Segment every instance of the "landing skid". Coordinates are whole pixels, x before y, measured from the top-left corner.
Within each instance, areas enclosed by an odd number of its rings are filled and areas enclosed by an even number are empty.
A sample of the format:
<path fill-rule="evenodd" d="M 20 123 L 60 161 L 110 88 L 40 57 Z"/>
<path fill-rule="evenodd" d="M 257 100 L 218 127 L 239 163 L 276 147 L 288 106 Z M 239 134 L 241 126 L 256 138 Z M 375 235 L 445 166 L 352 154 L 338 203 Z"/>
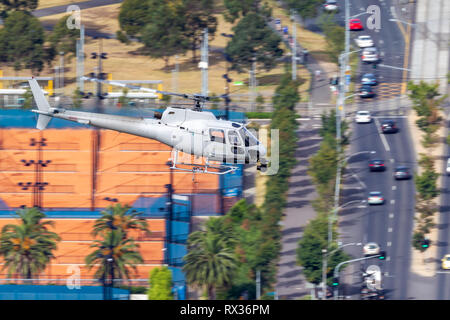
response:
<path fill-rule="evenodd" d="M 214 165 L 210 164 L 207 158 L 204 164 L 195 164 L 180 162 L 182 163 L 177 163 L 178 159 L 178 151 L 173 149 L 172 154 L 172 165 L 170 168 L 172 169 L 190 172 L 194 174 L 198 173 L 202 173 L 222 175 L 236 171 L 238 168 L 237 166 L 225 165 L 226 164 Z M 190 167 L 191 168 L 181 168 L 176 166 L 179 165 Z"/>

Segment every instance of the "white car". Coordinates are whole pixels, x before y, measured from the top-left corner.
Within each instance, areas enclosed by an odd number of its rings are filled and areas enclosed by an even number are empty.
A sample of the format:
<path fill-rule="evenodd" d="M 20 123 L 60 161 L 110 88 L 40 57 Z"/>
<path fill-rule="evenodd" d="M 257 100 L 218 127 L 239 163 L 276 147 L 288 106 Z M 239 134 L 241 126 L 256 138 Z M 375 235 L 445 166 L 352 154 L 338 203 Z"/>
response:
<path fill-rule="evenodd" d="M 373 47 L 374 45 L 374 43 L 372 39 L 369 35 L 360 35 L 362 36 L 358 36 L 355 40 L 356 44 L 361 48 Z"/>
<path fill-rule="evenodd" d="M 449 268 L 450 270 L 450 254 L 446 254 L 443 258 L 442 260 L 441 258 L 442 265 L 442 269 L 448 270 Z"/>
<path fill-rule="evenodd" d="M 369 111 L 357 111 L 355 118 L 355 122 L 358 123 L 370 123 L 371 121 L 371 116 Z"/>
<path fill-rule="evenodd" d="M 447 175 L 450 175 L 450 158 L 448 158 L 447 162 L 446 171 Z"/>
<path fill-rule="evenodd" d="M 368 47 L 370 48 L 366 48 L 363 50 L 361 58 L 363 62 L 377 62 L 379 59 L 379 55 L 377 49 L 374 47 Z"/>
<path fill-rule="evenodd" d="M 328 11 L 334 11 L 338 10 L 338 6 L 336 1 L 334 0 L 327 0 L 325 4 L 324 5 L 324 9 Z"/>
<path fill-rule="evenodd" d="M 375 191 L 374 192 L 370 192 L 369 195 L 368 200 L 368 204 L 373 205 L 378 204 L 382 204 L 384 203 L 384 199 L 381 193 L 382 192 Z"/>
<path fill-rule="evenodd" d="M 372 242 L 368 242 L 363 248 L 364 255 L 376 255 L 380 253 L 380 248 L 377 243 Z"/>

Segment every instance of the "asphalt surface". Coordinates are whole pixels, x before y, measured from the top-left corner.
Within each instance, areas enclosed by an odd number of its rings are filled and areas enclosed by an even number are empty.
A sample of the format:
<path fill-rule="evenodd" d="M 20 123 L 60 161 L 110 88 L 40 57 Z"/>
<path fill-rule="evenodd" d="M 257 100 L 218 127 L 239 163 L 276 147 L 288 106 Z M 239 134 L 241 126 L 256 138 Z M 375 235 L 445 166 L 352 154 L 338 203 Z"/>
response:
<path fill-rule="evenodd" d="M 385 203 L 379 206 L 361 205 L 356 204 L 340 211 L 340 239 L 342 243 L 375 242 L 387 253 L 387 259 L 382 261 L 377 258 L 349 265 L 345 271 L 345 279 L 341 294 L 351 299 L 360 299 L 359 294 L 362 282 L 361 271 L 373 264 L 380 266 L 383 275 L 382 282 L 386 299 L 411 299 L 409 292 L 411 237 L 413 224 L 415 191 L 413 180 L 396 181 L 393 177 L 393 171 L 396 165 L 406 165 L 413 170 L 416 165 L 414 150 L 412 146 L 406 118 L 400 112 L 384 110 L 385 101 L 400 95 L 403 71 L 391 68 L 378 66 L 375 70 L 370 64 L 360 63 L 356 83 L 358 83 L 364 73 L 374 73 L 380 83 L 374 88 L 377 95 L 371 99 L 356 98 L 357 109 L 371 111 L 376 120 L 369 124 L 352 124 L 351 145 L 347 154 L 351 155 L 363 151 L 375 151 L 375 154 L 361 153 L 350 158 L 345 175 L 345 184 L 342 191 L 341 204 L 356 200 L 366 200 L 370 191 L 381 191 L 385 199 Z M 354 38 L 360 35 L 371 35 L 381 57 L 381 64 L 399 68 L 403 67 L 405 52 L 405 43 L 401 32 L 396 23 L 388 20 L 394 17 L 392 11 L 393 1 L 363 1 L 351 1 L 350 16 L 366 11 L 368 5 L 376 5 L 380 7 L 381 26 L 380 30 L 369 30 L 366 26 L 367 15 L 359 16 L 365 28 L 363 31 L 351 32 L 351 43 L 354 44 Z M 394 119 L 401 130 L 394 134 L 379 134 L 379 127 L 382 119 Z M 371 157 L 385 160 L 387 168 L 384 172 L 369 172 L 368 161 Z M 353 245 L 344 249 L 355 258 L 363 257 L 362 247 Z M 344 9 L 338 15 L 343 21 Z M 342 8 L 344 1 L 339 1 Z M 349 120 L 353 120 L 352 113 Z"/>

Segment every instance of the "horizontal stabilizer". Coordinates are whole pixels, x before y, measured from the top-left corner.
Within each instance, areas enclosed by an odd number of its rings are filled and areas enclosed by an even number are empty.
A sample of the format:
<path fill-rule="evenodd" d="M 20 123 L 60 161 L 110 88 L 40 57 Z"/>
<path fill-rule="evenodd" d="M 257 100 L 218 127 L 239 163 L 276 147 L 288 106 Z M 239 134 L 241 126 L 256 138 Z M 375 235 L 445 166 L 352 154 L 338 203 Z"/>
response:
<path fill-rule="evenodd" d="M 31 90 L 38 108 L 39 110 L 44 112 L 48 112 L 50 108 L 50 106 L 44 95 L 43 91 L 42 90 L 37 82 L 37 80 L 33 78 L 34 79 L 28 80 Z M 38 117 L 37 128 L 41 130 L 45 129 L 51 119 L 51 117 L 40 113 Z"/>
<path fill-rule="evenodd" d="M 46 128 L 48 124 L 51 119 L 51 117 L 46 115 L 40 114 L 39 113 L 37 124 L 37 129 L 42 130 Z"/>

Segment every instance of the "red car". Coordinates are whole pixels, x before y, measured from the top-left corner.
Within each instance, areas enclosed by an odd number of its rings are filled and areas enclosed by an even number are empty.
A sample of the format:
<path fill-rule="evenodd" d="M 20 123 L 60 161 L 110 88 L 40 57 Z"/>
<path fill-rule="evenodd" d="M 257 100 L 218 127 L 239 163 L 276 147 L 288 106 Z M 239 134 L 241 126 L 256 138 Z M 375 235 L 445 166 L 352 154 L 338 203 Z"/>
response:
<path fill-rule="evenodd" d="M 351 19 L 349 25 L 350 23 L 350 30 L 362 30 L 363 28 L 362 23 L 360 19 Z"/>

